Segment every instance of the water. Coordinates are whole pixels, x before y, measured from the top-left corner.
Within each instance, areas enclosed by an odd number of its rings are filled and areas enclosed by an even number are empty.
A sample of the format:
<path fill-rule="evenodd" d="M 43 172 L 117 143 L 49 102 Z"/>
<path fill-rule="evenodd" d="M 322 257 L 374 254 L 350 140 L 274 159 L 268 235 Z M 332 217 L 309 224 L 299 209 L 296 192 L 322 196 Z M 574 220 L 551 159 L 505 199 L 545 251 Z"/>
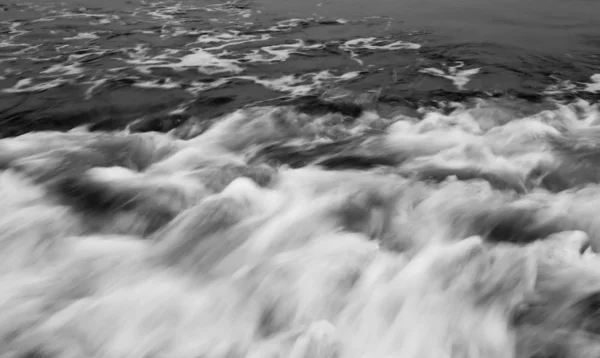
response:
<path fill-rule="evenodd" d="M 383 116 L 400 105 L 413 111 L 441 100 L 464 101 L 471 97 L 510 96 L 540 101 L 548 97 L 562 99 L 594 99 L 598 92 L 599 52 L 597 35 L 600 29 L 595 17 L 599 5 L 593 2 L 548 1 L 542 9 L 534 2 L 499 1 L 485 5 L 474 2 L 397 2 L 379 1 L 310 2 L 203 3 L 195 2 L 109 2 L 101 6 L 88 3 L 8 3 L 2 13 L 2 72 L 0 76 L 3 135 L 18 135 L 33 129 L 67 129 L 86 124 L 93 130 L 119 130 L 138 119 L 154 123 L 137 126 L 138 130 L 169 130 L 191 116 L 210 119 L 254 103 L 293 101 L 299 96 L 320 94 L 327 88 L 340 86 L 361 92 L 377 90 Z"/>
<path fill-rule="evenodd" d="M 0 357 L 176 357 L 331 358 L 335 357 L 484 358 L 599 357 L 598 320 L 600 228 L 595 210 L 600 203 L 600 40 L 600 3 L 593 1 L 449 1 L 333 0 L 228 2 L 150 1 L 9 2 L 0 7 Z"/>

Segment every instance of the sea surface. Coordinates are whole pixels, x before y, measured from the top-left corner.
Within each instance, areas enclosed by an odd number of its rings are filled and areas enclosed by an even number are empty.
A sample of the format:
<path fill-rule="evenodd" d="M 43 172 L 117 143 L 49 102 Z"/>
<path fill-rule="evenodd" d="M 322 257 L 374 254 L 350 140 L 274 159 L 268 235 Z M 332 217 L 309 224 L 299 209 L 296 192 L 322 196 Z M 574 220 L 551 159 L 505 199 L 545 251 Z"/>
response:
<path fill-rule="evenodd" d="M 192 1 L 86 0 L 66 2 L 11 0 L 0 3 L 0 358 L 600 358 L 600 184 L 600 0 L 316 0 Z"/>
<path fill-rule="evenodd" d="M 15 1 L 2 4 L 0 15 L 0 132 L 4 137 L 34 130 L 53 129 L 65 130 L 85 124 L 99 130 L 121 129 L 139 119 L 158 116 L 150 129 L 167 131 L 191 116 L 210 119 L 242 107 L 262 103 L 276 104 L 297 101 L 306 96 L 321 96 L 327 89 L 339 87 L 360 92 L 376 92 L 383 116 L 404 108 L 408 114 L 427 106 L 439 107 L 441 102 L 465 103 L 474 98 L 514 98 L 537 104 L 549 101 L 596 100 L 600 89 L 600 4 L 594 1 L 576 0 L 521 1 L 501 0 L 484 3 L 477 1 L 401 1 L 381 0 L 216 2 L 204 1 L 118 1 L 90 2 Z"/>

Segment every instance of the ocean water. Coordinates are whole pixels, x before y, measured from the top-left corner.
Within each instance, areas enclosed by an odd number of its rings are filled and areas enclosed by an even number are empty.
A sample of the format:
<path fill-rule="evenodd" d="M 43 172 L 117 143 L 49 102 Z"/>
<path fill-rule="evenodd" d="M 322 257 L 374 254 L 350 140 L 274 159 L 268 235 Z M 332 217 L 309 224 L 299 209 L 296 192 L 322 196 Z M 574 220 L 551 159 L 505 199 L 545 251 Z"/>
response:
<path fill-rule="evenodd" d="M 21 134 L 31 130 L 57 129 L 64 130 L 86 124 L 93 130 L 118 130 L 139 119 L 155 122 L 149 129 L 166 131 L 192 116 L 205 120 L 257 103 L 295 102 L 301 96 L 319 96 L 329 88 L 341 87 L 360 92 L 377 91 L 382 116 L 404 107 L 410 113 L 430 105 L 438 108 L 440 102 L 464 102 L 474 98 L 515 97 L 538 103 L 554 100 L 595 99 L 598 92 L 600 29 L 596 16 L 600 5 L 591 1 L 548 1 L 542 6 L 532 1 L 522 2 L 502 0 L 487 4 L 471 1 L 321 1 L 266 1 L 221 3 L 206 1 L 170 2 L 166 1 L 89 3 L 15 2 L 5 4 L 0 13 L 2 31 L 0 87 L 2 135 L 7 136 Z"/>
<path fill-rule="evenodd" d="M 597 219 L 600 189 L 600 2 L 587 0 L 419 0 L 101 1 L 15 1 L 0 3 L 0 357 L 15 358 L 218 358 L 223 357 L 292 358 L 597 358 L 600 354 L 600 260 L 600 226 Z"/>

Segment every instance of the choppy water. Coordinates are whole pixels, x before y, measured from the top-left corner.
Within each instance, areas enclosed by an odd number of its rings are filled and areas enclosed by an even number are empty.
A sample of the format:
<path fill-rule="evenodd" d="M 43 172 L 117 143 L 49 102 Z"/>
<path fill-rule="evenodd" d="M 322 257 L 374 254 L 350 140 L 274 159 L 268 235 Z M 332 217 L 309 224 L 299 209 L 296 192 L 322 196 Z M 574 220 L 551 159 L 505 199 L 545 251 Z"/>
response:
<path fill-rule="evenodd" d="M 0 357 L 170 357 L 275 357 L 538 358 L 599 356 L 600 230 L 595 209 L 600 205 L 600 26 L 600 3 L 592 1 L 471 1 L 259 1 L 249 2 L 206 1 L 14 2 L 0 5 L 0 306 Z"/>

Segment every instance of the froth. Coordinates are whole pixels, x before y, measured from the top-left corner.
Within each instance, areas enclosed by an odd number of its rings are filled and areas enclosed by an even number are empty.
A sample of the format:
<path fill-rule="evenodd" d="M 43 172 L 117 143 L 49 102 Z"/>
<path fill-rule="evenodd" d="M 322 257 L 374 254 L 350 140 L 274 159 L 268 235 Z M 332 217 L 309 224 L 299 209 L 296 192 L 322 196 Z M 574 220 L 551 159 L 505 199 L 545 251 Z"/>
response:
<path fill-rule="evenodd" d="M 365 140 L 339 142 L 344 151 L 317 153 L 315 157 L 344 158 L 349 169 L 335 170 L 308 162 L 298 169 L 247 162 L 246 154 L 258 147 L 276 148 L 283 143 L 302 147 L 312 141 L 326 147 L 314 118 L 287 108 L 248 108 L 226 115 L 204 133 L 185 141 L 168 134 L 102 134 L 83 131 L 35 133 L 1 140 L 5 170 L 0 174 L 2 263 L 0 277 L 7 298 L 0 306 L 0 312 L 13 329 L 0 330 L 4 351 L 22 355 L 35 352 L 65 357 L 92 349 L 101 357 L 120 355 L 143 357 L 150 351 L 172 356 L 269 356 L 283 352 L 295 357 L 441 356 L 446 357 L 531 357 L 532 340 L 545 347 L 540 337 L 549 330 L 571 331 L 573 325 L 592 326 L 589 313 L 599 286 L 595 251 L 599 241 L 593 208 L 599 198 L 595 170 L 587 164 L 596 152 L 595 124 L 582 117 L 592 115 L 594 108 L 580 102 L 556 109 L 553 116 L 533 116 L 504 123 L 501 118 L 481 117 L 466 105 L 447 115 L 431 112 L 420 121 L 400 116 L 385 130 Z M 359 157 L 387 157 L 387 170 L 351 168 Z M 560 338 L 552 343 L 577 353 L 587 344 Z M 571 186 L 559 194 L 547 189 L 558 183 Z M 572 146 L 574 137 L 587 147 Z M 69 340 L 73 331 L 84 340 Z"/>

